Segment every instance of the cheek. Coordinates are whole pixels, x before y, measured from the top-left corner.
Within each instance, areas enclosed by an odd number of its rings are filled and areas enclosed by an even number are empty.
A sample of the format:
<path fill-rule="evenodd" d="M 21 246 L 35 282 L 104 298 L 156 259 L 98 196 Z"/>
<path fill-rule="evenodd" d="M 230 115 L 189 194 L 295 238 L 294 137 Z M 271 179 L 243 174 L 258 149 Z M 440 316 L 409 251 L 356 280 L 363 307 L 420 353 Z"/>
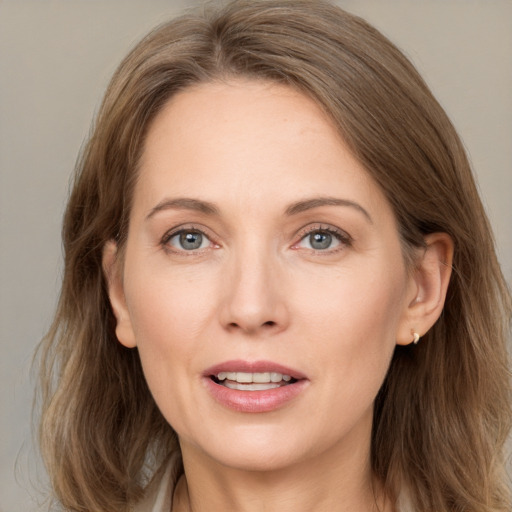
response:
<path fill-rule="evenodd" d="M 387 341 L 391 338 L 393 342 L 402 309 L 405 289 L 405 271 L 401 268 L 392 269 L 368 262 L 367 264 L 352 265 L 336 273 L 308 275 L 299 285 L 297 307 L 301 311 L 306 322 L 313 325 L 315 330 L 337 336 L 340 342 L 360 339 L 365 345 L 372 342 L 379 343 Z"/>
<path fill-rule="evenodd" d="M 133 271 L 126 269 L 127 280 L 125 286 L 128 307 L 138 345 L 151 344 L 169 346 L 178 346 L 187 345 L 187 340 L 194 339 L 211 315 L 210 310 L 212 306 L 213 288 L 213 278 L 203 271 L 204 276 L 197 276 L 192 272 L 173 267 L 168 264 L 158 262 L 149 268 L 147 264 L 142 266 L 135 261 L 133 265 Z"/>
<path fill-rule="evenodd" d="M 329 389 L 335 390 L 327 396 L 343 410 L 348 407 L 355 412 L 370 407 L 385 377 L 396 343 L 396 334 L 401 315 L 404 296 L 405 274 L 400 268 L 397 272 L 386 271 L 378 266 L 369 265 L 351 269 L 326 282 L 322 292 L 316 287 L 317 292 L 311 293 L 311 287 L 304 288 L 303 298 L 299 306 L 303 313 L 302 331 L 309 333 L 304 338 L 303 352 L 309 355 L 312 362 L 321 357 L 319 374 Z M 311 340 L 315 340 L 315 350 L 311 352 Z M 321 284 L 323 280 L 317 279 L 317 284 Z"/>
<path fill-rule="evenodd" d="M 166 403 L 173 407 L 177 406 L 175 398 L 179 396 L 189 379 L 184 378 L 194 367 L 194 361 L 197 356 L 199 345 L 203 339 L 206 326 L 212 316 L 213 298 L 212 285 L 207 281 L 190 280 L 184 272 L 171 272 L 153 267 L 149 272 L 130 272 L 127 268 L 126 275 L 131 277 L 126 280 L 125 287 L 129 312 L 136 341 L 146 379 L 158 404 Z M 180 393 L 169 393 L 169 389 L 179 389 Z"/>

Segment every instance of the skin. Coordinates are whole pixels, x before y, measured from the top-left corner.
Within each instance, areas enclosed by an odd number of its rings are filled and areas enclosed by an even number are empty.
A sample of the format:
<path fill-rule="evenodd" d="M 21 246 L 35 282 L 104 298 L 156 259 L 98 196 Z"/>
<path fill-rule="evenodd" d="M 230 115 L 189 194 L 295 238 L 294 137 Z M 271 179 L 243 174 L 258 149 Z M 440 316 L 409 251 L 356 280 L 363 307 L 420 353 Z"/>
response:
<path fill-rule="evenodd" d="M 391 502 L 381 491 L 370 470 L 370 439 L 374 400 L 386 374 L 395 345 L 411 343 L 414 331 L 424 334 L 440 315 L 449 277 L 452 246 L 446 234 L 430 235 L 426 250 L 416 254 L 417 268 L 411 272 L 405 265 L 394 214 L 383 193 L 349 151 L 333 125 L 312 100 L 287 87 L 260 82 L 237 80 L 194 86 L 171 98 L 149 129 L 135 191 L 124 261 L 120 264 L 113 241 L 106 245 L 103 259 L 120 342 L 128 347 L 137 347 L 151 392 L 164 416 L 178 434 L 186 472 L 175 493 L 174 510 L 302 511 L 323 510 L 394 510 Z M 203 371 L 213 365 L 232 359 L 272 361 L 295 369 L 306 375 L 306 384 L 299 395 L 274 411 L 261 413 L 238 412 L 218 403 L 204 386 Z M 181 229 L 205 233 L 199 250 L 185 250 L 175 233 Z M 347 204 L 322 204 L 299 211 L 287 212 L 294 203 L 315 198 L 342 199 Z M 211 203 L 216 213 L 196 209 L 191 203 L 169 204 L 178 197 Z M 312 247 L 311 231 L 333 237 L 325 250 Z"/>

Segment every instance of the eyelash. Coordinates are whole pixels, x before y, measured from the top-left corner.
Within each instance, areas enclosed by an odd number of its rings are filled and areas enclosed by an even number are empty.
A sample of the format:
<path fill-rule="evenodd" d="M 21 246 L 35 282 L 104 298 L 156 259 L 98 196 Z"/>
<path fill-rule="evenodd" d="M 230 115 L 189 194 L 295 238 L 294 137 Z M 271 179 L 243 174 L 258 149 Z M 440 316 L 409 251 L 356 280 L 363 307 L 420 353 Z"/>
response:
<path fill-rule="evenodd" d="M 320 255 L 330 255 L 338 252 L 353 244 L 353 240 L 351 236 L 344 231 L 336 227 L 319 224 L 308 227 L 299 233 L 300 239 L 291 246 L 294 249 L 298 248 L 298 245 L 309 236 L 314 233 L 328 234 L 333 236 L 336 240 L 340 242 L 340 246 L 333 249 L 327 249 L 323 250 L 317 249 L 309 249 L 312 253 Z"/>
<path fill-rule="evenodd" d="M 173 248 L 169 245 L 170 240 L 179 235 L 185 233 L 197 233 L 203 236 L 212 244 L 218 246 L 213 240 L 214 237 L 206 232 L 203 227 L 202 229 L 192 225 L 181 226 L 168 231 L 162 238 L 160 244 L 166 252 L 181 256 L 197 255 L 205 251 L 205 248 L 188 251 L 184 249 L 181 250 Z"/>
<path fill-rule="evenodd" d="M 297 250 L 300 243 L 309 236 L 314 233 L 319 233 L 332 235 L 341 245 L 333 249 L 327 249 L 323 250 L 317 249 L 309 249 L 309 251 L 318 254 L 332 254 L 351 246 L 354 243 L 352 237 L 347 233 L 335 227 L 318 224 L 307 227 L 299 233 L 299 240 L 292 245 L 291 248 Z M 197 233 L 205 237 L 212 244 L 218 247 L 220 246 L 212 240 L 213 236 L 208 234 L 203 228 L 199 228 L 195 226 L 191 225 L 189 226 L 181 226 L 173 229 L 165 233 L 161 240 L 160 244 L 166 252 L 178 255 L 187 256 L 199 254 L 211 247 L 194 250 L 174 249 L 169 244 L 170 240 L 183 233 Z"/>

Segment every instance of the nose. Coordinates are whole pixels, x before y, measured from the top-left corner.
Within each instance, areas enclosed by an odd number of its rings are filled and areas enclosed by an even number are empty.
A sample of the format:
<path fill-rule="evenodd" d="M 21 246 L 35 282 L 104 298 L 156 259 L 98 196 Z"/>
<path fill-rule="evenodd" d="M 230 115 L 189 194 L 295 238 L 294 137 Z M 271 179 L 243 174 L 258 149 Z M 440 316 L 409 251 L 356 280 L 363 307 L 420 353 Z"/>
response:
<path fill-rule="evenodd" d="M 232 332 L 237 332 L 255 336 L 276 334 L 286 329 L 290 320 L 289 310 L 285 300 L 286 294 L 285 277 L 280 263 L 273 257 L 264 251 L 253 250 L 244 252 L 230 262 L 229 270 L 224 274 L 223 297 L 220 314 L 220 320 L 224 328 Z"/>

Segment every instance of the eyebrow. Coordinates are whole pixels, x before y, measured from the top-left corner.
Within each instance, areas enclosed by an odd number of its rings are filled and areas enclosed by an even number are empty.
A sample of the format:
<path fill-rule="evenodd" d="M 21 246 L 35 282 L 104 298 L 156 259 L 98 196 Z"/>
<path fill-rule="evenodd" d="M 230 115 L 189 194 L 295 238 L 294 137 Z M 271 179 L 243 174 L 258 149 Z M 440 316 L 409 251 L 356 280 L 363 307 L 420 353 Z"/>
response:
<path fill-rule="evenodd" d="M 353 201 L 345 199 L 330 197 L 316 197 L 308 199 L 302 200 L 293 203 L 285 209 L 285 215 L 292 216 L 313 209 L 325 206 L 337 206 L 350 207 L 355 209 L 364 215 L 371 224 L 373 224 L 373 220 L 369 213 L 359 204 Z M 164 211 L 170 209 L 182 209 L 196 211 L 211 216 L 216 216 L 220 215 L 219 209 L 211 202 L 189 198 L 166 198 L 153 207 L 145 218 L 148 220 L 160 211 Z"/>
<path fill-rule="evenodd" d="M 219 215 L 219 210 L 214 204 L 206 201 L 189 198 L 177 198 L 173 199 L 167 198 L 160 202 L 153 208 L 150 211 L 146 218 L 147 221 L 158 212 L 170 209 L 182 209 L 196 211 L 210 216 Z"/>
<path fill-rule="evenodd" d="M 285 213 L 286 215 L 291 216 L 296 215 L 305 211 L 316 208 L 326 206 L 337 206 L 350 207 L 355 209 L 364 215 L 369 222 L 373 225 L 373 220 L 368 211 L 359 204 L 353 201 L 345 199 L 330 197 L 314 197 L 316 198 L 307 199 L 295 202 L 286 208 Z"/>

